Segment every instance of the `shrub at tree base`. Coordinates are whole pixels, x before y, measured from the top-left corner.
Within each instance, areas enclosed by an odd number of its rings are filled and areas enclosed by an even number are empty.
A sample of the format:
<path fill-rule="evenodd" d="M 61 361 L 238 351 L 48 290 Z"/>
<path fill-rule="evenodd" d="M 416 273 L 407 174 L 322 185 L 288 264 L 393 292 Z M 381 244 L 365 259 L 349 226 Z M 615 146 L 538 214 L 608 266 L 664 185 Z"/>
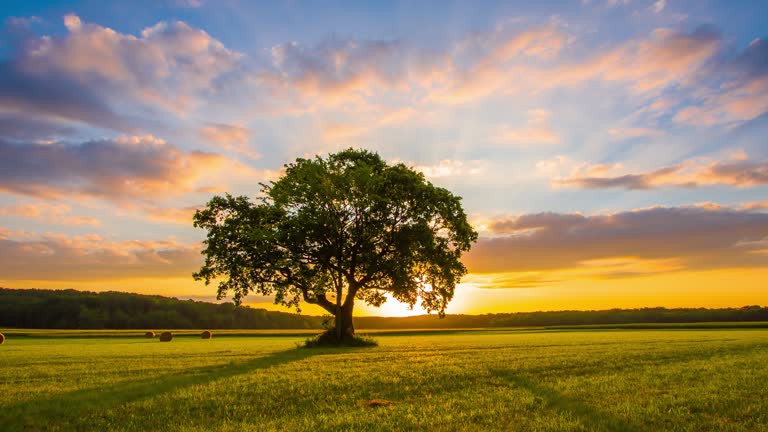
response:
<path fill-rule="evenodd" d="M 5 340 L 5 336 L 1 333 L 0 334 L 0 345 L 2 345 L 3 344 Z"/>
<path fill-rule="evenodd" d="M 155 332 L 153 331 L 149 331 L 144 334 L 145 338 L 154 338 L 155 336 Z"/>
<path fill-rule="evenodd" d="M 160 334 L 159 340 L 162 342 L 169 342 L 172 340 L 173 336 L 171 332 L 164 332 Z"/>
<path fill-rule="evenodd" d="M 203 339 L 210 339 L 212 338 L 212 334 L 211 332 L 206 330 L 207 331 L 202 332 L 201 337 Z"/>
<path fill-rule="evenodd" d="M 356 347 L 371 347 L 378 346 L 378 342 L 370 336 L 356 335 L 343 338 L 340 342 L 337 338 L 336 329 L 332 328 L 314 337 L 306 339 L 303 346 L 307 348 L 328 347 L 337 347 L 341 346 Z"/>

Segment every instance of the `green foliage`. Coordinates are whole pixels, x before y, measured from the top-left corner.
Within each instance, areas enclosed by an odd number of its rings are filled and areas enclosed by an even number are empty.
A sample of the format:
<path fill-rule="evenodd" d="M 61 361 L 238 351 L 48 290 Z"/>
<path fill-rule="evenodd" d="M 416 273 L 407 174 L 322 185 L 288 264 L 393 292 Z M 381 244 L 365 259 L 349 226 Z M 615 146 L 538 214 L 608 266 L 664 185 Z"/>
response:
<path fill-rule="evenodd" d="M 255 204 L 243 196 L 214 197 L 205 209 L 195 212 L 194 225 L 207 231 L 204 253 L 206 262 L 194 277 L 207 283 L 219 279 L 218 298 L 231 292 L 236 305 L 250 292 L 275 296 L 276 303 L 298 307 L 302 301 L 318 305 L 339 318 L 345 332 L 353 331 L 351 319 L 355 298 L 377 307 L 386 300 L 385 293 L 406 304 L 415 305 L 419 300 L 422 308 L 443 315 L 457 283 L 467 270 L 459 259 L 477 239 L 477 235 L 468 222 L 459 197 L 426 181 L 423 175 L 402 164 L 388 165 L 379 155 L 363 150 L 348 149 L 324 158 L 300 159 L 285 166 L 285 175 L 269 185 L 262 184 L 261 196 Z"/>
<path fill-rule="evenodd" d="M 0 354 L 0 428 L 5 432 L 28 431 L 116 431 L 164 430 L 185 431 L 388 431 L 395 430 L 456 431 L 714 431 L 748 432 L 768 430 L 768 367 L 768 332 L 752 330 L 608 331 L 477 331 L 399 336 L 378 335 L 378 348 L 295 349 L 303 337 L 226 337 L 203 341 L 196 337 L 184 337 L 165 345 L 145 338 L 8 338 Z M 370 400 L 393 401 L 389 406 L 370 408 Z M 331 358 L 338 367 L 328 367 Z"/>

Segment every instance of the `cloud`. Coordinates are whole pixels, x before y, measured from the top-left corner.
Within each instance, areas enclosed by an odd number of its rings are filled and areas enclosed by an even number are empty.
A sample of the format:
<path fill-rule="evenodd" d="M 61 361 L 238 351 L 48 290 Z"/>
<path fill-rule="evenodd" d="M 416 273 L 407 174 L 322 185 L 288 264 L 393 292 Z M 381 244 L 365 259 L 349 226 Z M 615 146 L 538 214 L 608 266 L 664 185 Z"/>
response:
<path fill-rule="evenodd" d="M 0 63 L 0 108 L 17 118 L 26 117 L 28 122 L 42 122 L 46 120 L 50 122 L 72 121 L 86 123 L 99 127 L 121 131 L 131 131 L 134 127 L 129 119 L 124 119 L 117 115 L 103 98 L 103 94 L 85 84 L 65 75 L 57 74 L 46 74 L 34 69 L 28 70 L 20 65 L 5 61 Z"/>
<path fill-rule="evenodd" d="M 412 168 L 423 173 L 428 178 L 437 178 L 454 177 L 471 176 L 483 174 L 486 170 L 486 163 L 483 161 L 475 160 L 465 161 L 459 160 L 445 159 L 433 165 L 417 165 Z"/>
<path fill-rule="evenodd" d="M 170 207 L 144 207 L 144 212 L 148 215 L 151 220 L 174 223 L 191 226 L 192 224 L 193 216 L 197 210 L 204 208 L 204 206 L 189 206 L 180 208 Z"/>
<path fill-rule="evenodd" d="M 32 204 L 26 204 L 0 207 L 0 215 L 7 216 L 13 216 L 36 220 L 55 224 L 68 225 L 86 225 L 97 226 L 101 223 L 97 218 L 82 216 L 71 216 L 71 206 L 63 204 L 54 204 L 41 201 Z"/>
<path fill-rule="evenodd" d="M 682 187 L 691 188 L 712 185 L 724 185 L 738 187 L 750 187 L 768 184 L 768 161 L 751 161 L 743 159 L 716 161 L 705 158 L 700 158 L 686 161 L 675 165 L 665 166 L 649 172 L 633 174 L 614 174 L 622 169 L 622 165 L 596 165 L 582 164 L 574 167 L 569 175 L 562 177 L 556 177 L 552 180 L 554 185 L 590 189 L 613 188 L 622 188 L 630 190 L 641 189 L 654 189 L 664 187 Z M 557 164 L 557 162 L 540 162 L 540 167 L 549 167 Z"/>
<path fill-rule="evenodd" d="M 15 113 L 2 113 L 0 116 L 0 136 L 8 140 L 22 141 L 37 140 L 42 140 L 46 141 L 51 139 L 73 135 L 76 130 L 64 123 L 56 122 L 37 117 L 29 117 Z"/>
<path fill-rule="evenodd" d="M 694 82 L 703 68 L 721 49 L 721 36 L 714 27 L 702 26 L 689 33 L 662 28 L 652 31 L 647 37 L 626 41 L 614 47 L 605 48 L 590 56 L 577 52 L 568 28 L 551 26 L 527 30 L 511 35 L 497 30 L 485 45 L 492 45 L 491 50 L 478 43 L 461 43 L 462 50 L 452 55 L 452 68 L 445 71 L 443 82 L 432 90 L 430 97 L 432 101 L 451 104 L 465 103 L 489 96 L 529 92 L 534 93 L 555 88 L 576 86 L 594 80 L 624 84 L 636 95 L 658 95 L 661 90 L 669 87 L 687 85 Z M 477 52 L 467 60 L 468 66 L 459 68 L 460 54 L 467 51 Z"/>
<path fill-rule="evenodd" d="M 600 79 L 610 82 L 627 82 L 634 93 L 639 94 L 654 92 L 672 85 L 684 84 L 693 78 L 699 69 L 718 52 L 721 40 L 720 33 L 711 27 L 703 26 L 689 33 L 683 33 L 668 29 L 660 28 L 653 31 L 647 38 L 632 40 L 583 62 L 559 65 L 548 77 L 552 84 L 563 85 L 571 85 L 593 79 Z"/>
<path fill-rule="evenodd" d="M 496 130 L 490 138 L 491 141 L 501 144 L 525 145 L 538 144 L 555 144 L 560 142 L 560 138 L 556 133 L 548 124 L 548 119 L 551 114 L 549 111 L 541 109 L 529 110 L 528 126 L 515 128 L 508 126 L 504 126 Z"/>
<path fill-rule="evenodd" d="M 768 209 L 768 200 L 764 201 L 763 201 L 744 203 L 738 207 L 741 209 L 750 211 L 751 210 L 761 210 Z"/>
<path fill-rule="evenodd" d="M 605 276 L 617 277 L 641 274 L 643 267 L 649 271 L 699 270 L 723 268 L 762 267 L 768 264 L 768 256 L 758 253 L 761 247 L 758 243 L 768 239 L 768 214 L 706 206 L 682 206 L 678 207 L 656 207 L 608 214 L 588 216 L 576 213 L 538 213 L 497 220 L 489 225 L 494 236 L 481 238 L 478 243 L 466 256 L 464 261 L 471 273 L 479 273 L 578 271 L 590 277 Z"/>
<path fill-rule="evenodd" d="M 492 32 L 478 36 L 474 35 L 459 43 L 457 49 L 449 54 L 449 61 L 437 76 L 441 78 L 429 90 L 428 100 L 442 104 L 455 105 L 467 103 L 499 93 L 508 94 L 526 89 L 525 77 L 547 72 L 540 67 L 532 67 L 532 63 L 551 63 L 565 47 L 568 36 L 559 28 L 551 25 L 512 32 L 505 26 L 498 27 Z M 546 87 L 545 81 L 536 81 L 535 88 Z"/>
<path fill-rule="evenodd" d="M 505 127 L 498 129 L 492 137 L 492 141 L 500 143 L 519 144 L 555 144 L 561 142 L 556 133 L 551 128 L 544 126 L 537 126 L 535 127 L 515 128 Z"/>
<path fill-rule="evenodd" d="M 611 136 L 620 139 L 631 139 L 645 137 L 651 137 L 663 135 L 663 131 L 656 129 L 641 127 L 617 127 L 615 128 L 611 128 L 607 131 Z"/>
<path fill-rule="evenodd" d="M 710 126 L 719 124 L 738 123 L 753 119 L 768 111 L 768 41 L 764 38 L 756 38 L 745 49 L 734 58 L 721 62 L 717 70 L 718 74 L 710 85 L 701 90 L 694 104 L 678 111 L 674 117 L 675 122 L 697 125 Z"/>
<path fill-rule="evenodd" d="M 199 8 L 203 6 L 204 4 L 203 0 L 173 0 L 173 4 L 176 6 L 183 8 Z"/>
<path fill-rule="evenodd" d="M 331 122 L 323 126 L 322 133 L 323 138 L 328 141 L 343 139 L 355 138 L 381 128 L 390 127 L 394 125 L 399 125 L 418 118 L 425 123 L 430 114 L 429 112 L 421 111 L 417 111 L 409 107 L 398 108 L 376 107 L 365 112 L 356 112 L 355 121 L 345 123 Z"/>
<path fill-rule="evenodd" d="M 657 0 L 650 8 L 653 12 L 658 14 L 659 13 L 663 11 L 666 5 L 666 0 Z"/>
<path fill-rule="evenodd" d="M 71 195 L 84 195 L 120 202 L 126 200 L 138 200 L 151 201 L 156 198 L 176 195 L 193 190 L 197 180 L 208 172 L 222 167 L 228 160 L 217 154 L 198 151 L 185 152 L 152 136 L 93 141 L 77 144 L 54 143 L 46 144 L 0 142 L 0 191 L 24 195 L 49 198 Z"/>
<path fill-rule="evenodd" d="M 394 40 L 345 40 L 331 39 L 314 46 L 308 46 L 295 41 L 277 45 L 271 48 L 272 69 L 259 74 L 262 81 L 270 86 L 275 93 L 290 97 L 299 97 L 302 103 L 312 105 L 333 105 L 350 101 L 361 101 L 379 91 L 408 90 L 414 86 L 422 85 L 429 81 L 441 62 L 434 54 L 417 50 L 400 41 Z M 285 95 L 285 91 L 297 93 Z"/>
<path fill-rule="evenodd" d="M 226 124 L 209 124 L 199 129 L 198 133 L 203 140 L 220 145 L 223 149 L 245 155 L 253 159 L 257 159 L 261 156 L 249 148 L 248 143 L 252 134 L 251 130 L 243 126 Z"/>
<path fill-rule="evenodd" d="M 109 28 L 82 21 L 77 15 L 69 14 L 63 20 L 68 33 L 61 36 L 28 36 L 14 45 L 10 59 L 0 64 L 0 108 L 37 118 L 41 116 L 86 123 L 94 126 L 126 132 L 135 132 L 137 120 L 115 114 L 115 107 L 132 109 L 138 104 L 145 113 L 163 109 L 179 113 L 187 112 L 207 99 L 215 96 L 230 76 L 239 72 L 242 55 L 231 50 L 202 30 L 194 28 L 181 21 L 159 23 L 145 29 L 138 35 L 124 34 Z"/>
<path fill-rule="evenodd" d="M 182 244 L 172 240 L 154 241 L 110 241 L 97 235 L 69 236 L 54 234 L 20 234 L 0 229 L 0 272 L 6 280 L 71 281 L 99 280 L 129 278 L 157 278 L 188 277 L 202 264 L 201 247 L 197 244 Z"/>

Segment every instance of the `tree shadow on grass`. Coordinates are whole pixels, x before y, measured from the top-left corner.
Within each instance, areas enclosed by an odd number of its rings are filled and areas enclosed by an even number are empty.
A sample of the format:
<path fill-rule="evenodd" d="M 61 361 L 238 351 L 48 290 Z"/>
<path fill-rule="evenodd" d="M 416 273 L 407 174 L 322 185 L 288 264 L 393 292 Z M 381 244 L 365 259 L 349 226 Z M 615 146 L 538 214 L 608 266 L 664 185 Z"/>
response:
<path fill-rule="evenodd" d="M 324 350 L 290 349 L 249 360 L 182 370 L 178 372 L 136 381 L 117 383 L 113 385 L 79 390 L 68 393 L 45 396 L 5 406 L 0 409 L 0 429 L 7 432 L 15 431 L 46 430 L 53 424 L 67 430 L 65 425 L 74 423 L 86 413 L 146 399 L 187 387 L 203 384 L 297 361 L 313 356 L 328 353 Z"/>
<path fill-rule="evenodd" d="M 548 387 L 539 384 L 523 376 L 504 370 L 496 370 L 494 374 L 517 387 L 527 390 L 543 401 L 544 407 L 551 410 L 570 413 L 581 421 L 588 430 L 595 431 L 640 432 L 640 428 L 620 418 L 594 408 L 580 400 L 568 397 Z"/>

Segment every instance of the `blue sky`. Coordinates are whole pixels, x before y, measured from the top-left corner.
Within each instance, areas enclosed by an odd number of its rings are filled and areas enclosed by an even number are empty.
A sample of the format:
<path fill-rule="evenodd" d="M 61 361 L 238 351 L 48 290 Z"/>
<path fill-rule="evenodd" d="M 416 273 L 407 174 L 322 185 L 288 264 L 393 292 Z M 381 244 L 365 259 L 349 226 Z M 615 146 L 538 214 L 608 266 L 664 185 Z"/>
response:
<path fill-rule="evenodd" d="M 461 196 L 482 239 L 467 258 L 470 272 L 463 291 L 512 308 L 558 308 L 547 290 L 564 295 L 572 285 L 600 292 L 601 304 L 731 304 L 697 297 L 690 281 L 749 274 L 742 295 L 731 302 L 764 301 L 768 244 L 768 44 L 766 26 L 768 2 L 753 1 L 602 0 L 519 2 L 263 2 L 172 0 L 137 2 L 4 2 L 0 58 L 0 229 L 1 285 L 120 289 L 200 297 L 213 295 L 187 277 L 200 263 L 199 251 L 203 233 L 191 228 L 190 215 L 216 193 L 256 194 L 259 182 L 277 178 L 284 162 L 354 146 L 375 150 L 391 162 L 405 162 Z M 660 283 L 649 276 L 685 279 L 670 297 L 642 296 L 643 288 Z M 490 252 L 507 264 L 487 264 Z M 519 307 L 522 297 L 540 299 Z M 671 238 L 681 247 L 666 248 Z M 595 246 L 576 254 L 582 244 Z"/>

